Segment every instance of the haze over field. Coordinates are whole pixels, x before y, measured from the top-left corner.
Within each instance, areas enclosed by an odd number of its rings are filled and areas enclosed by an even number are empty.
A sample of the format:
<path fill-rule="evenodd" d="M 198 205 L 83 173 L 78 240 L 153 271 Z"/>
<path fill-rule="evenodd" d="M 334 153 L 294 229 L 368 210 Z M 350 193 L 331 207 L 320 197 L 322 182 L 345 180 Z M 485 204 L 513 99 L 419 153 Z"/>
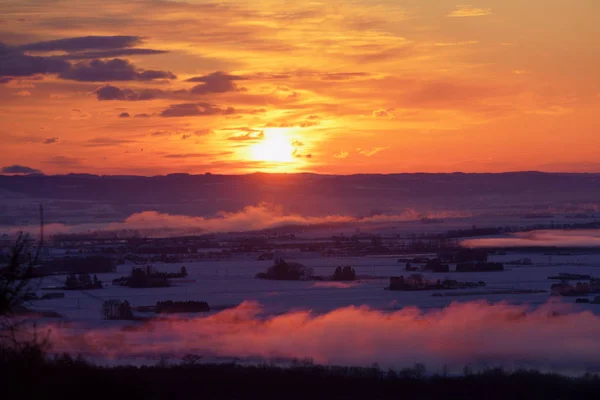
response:
<path fill-rule="evenodd" d="M 340 176 L 304 174 L 256 174 L 236 176 L 206 175 L 175 175 L 151 177 L 75 175 L 55 176 L 0 176 L 1 206 L 0 226 L 23 226 L 37 222 L 37 204 L 43 203 L 52 223 L 68 225 L 81 224 L 79 231 L 96 227 L 149 228 L 182 228 L 191 230 L 232 231 L 263 229 L 288 224 L 308 224 L 346 222 L 390 222 L 417 221 L 423 218 L 452 220 L 462 218 L 487 216 L 489 225 L 502 226 L 512 224 L 513 220 L 524 221 L 520 216 L 528 214 L 588 214 L 592 216 L 600 210 L 600 176 L 595 174 L 544 174 L 531 172 L 503 174 L 417 174 Z M 468 226 L 482 224 L 476 220 L 465 220 Z"/>
<path fill-rule="evenodd" d="M 320 315 L 306 311 L 294 311 L 280 315 L 264 318 L 260 304 L 247 302 L 234 309 L 225 311 L 212 316 L 187 320 L 175 319 L 152 323 L 126 335 L 118 328 L 83 329 L 73 325 L 69 328 L 49 327 L 58 350 L 103 355 L 113 359 L 137 357 L 152 357 L 158 354 L 166 354 L 175 358 L 190 354 L 203 354 L 213 357 L 229 357 L 273 359 L 312 359 L 315 363 L 341 365 L 369 365 L 376 362 L 385 368 L 398 368 L 420 362 L 435 370 L 440 370 L 445 366 L 458 373 L 465 365 L 524 366 L 572 370 L 597 369 L 600 355 L 597 338 L 600 333 L 600 316 L 587 312 L 576 312 L 560 317 L 551 315 L 558 310 L 565 311 L 565 307 L 548 305 L 531 312 L 527 307 L 483 302 L 456 303 L 442 310 L 424 311 L 414 306 L 390 313 L 374 310 L 367 307 L 344 307 Z"/>

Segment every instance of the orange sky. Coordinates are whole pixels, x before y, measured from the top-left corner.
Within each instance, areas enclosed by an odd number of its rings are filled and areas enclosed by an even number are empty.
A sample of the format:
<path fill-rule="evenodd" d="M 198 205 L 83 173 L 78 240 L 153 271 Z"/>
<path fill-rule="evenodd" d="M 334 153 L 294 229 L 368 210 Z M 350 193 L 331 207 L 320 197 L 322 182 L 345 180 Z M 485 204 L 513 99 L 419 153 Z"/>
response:
<path fill-rule="evenodd" d="M 17 164 L 49 174 L 75 172 L 104 174 L 241 173 L 258 171 L 339 173 L 444 172 L 493 172 L 523 170 L 600 172 L 600 117 L 600 26 L 597 22 L 600 6 L 597 0 L 473 0 L 469 6 L 446 0 L 326 1 L 223 1 L 1 0 L 0 13 L 0 136 L 3 140 L 0 168 Z"/>

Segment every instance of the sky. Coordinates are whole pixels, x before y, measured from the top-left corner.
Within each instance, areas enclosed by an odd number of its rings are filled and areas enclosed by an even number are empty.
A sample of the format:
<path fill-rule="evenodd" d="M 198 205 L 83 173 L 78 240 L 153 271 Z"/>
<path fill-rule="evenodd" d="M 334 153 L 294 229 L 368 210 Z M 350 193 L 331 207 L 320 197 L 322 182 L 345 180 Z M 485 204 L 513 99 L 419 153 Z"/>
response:
<path fill-rule="evenodd" d="M 595 0 L 452 0 L 253 1 L 79 0 L 0 0 L 0 171 L 7 174 L 37 172 L 49 174 L 78 173 L 141 175 L 274 172 L 309 172 L 329 174 L 423 172 L 496 172 L 526 170 L 573 172 L 599 172 L 600 50 L 599 2 Z"/>

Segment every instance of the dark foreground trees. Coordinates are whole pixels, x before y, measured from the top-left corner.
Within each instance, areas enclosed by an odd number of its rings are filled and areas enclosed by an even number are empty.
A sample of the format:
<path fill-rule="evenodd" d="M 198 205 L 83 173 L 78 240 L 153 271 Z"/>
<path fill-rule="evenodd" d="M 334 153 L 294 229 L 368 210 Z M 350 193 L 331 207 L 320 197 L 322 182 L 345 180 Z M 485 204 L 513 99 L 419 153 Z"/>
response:
<path fill-rule="evenodd" d="M 62 400 L 75 399 L 197 399 L 328 399 L 486 399 L 490 400 L 521 399 L 533 400 L 572 399 L 596 399 L 600 389 L 600 379 L 592 377 L 573 379 L 560 376 L 527 371 L 509 374 L 497 369 L 459 377 L 449 377 L 441 375 L 427 376 L 423 367 L 396 371 L 383 371 L 377 368 L 333 367 L 302 365 L 285 368 L 266 366 L 238 366 L 230 364 L 211 365 L 196 362 L 197 358 L 187 357 L 182 365 L 170 366 L 164 361 L 153 367 L 123 367 L 101 368 L 88 365 L 80 359 L 62 356 L 46 362 L 37 352 L 14 353 L 0 350 L 0 367 L 3 379 L 2 393 L 6 398 L 33 399 L 59 396 Z"/>
<path fill-rule="evenodd" d="M 39 280 L 33 280 L 34 268 L 38 265 L 44 238 L 44 229 L 43 208 L 40 204 L 40 232 L 38 241 L 33 240 L 30 235 L 22 232 L 18 234 L 15 242 L 11 249 L 5 265 L 0 265 L 0 349 L 12 349 L 17 351 L 31 348 L 40 353 L 47 345 L 47 335 L 40 335 L 35 324 L 29 326 L 26 319 L 20 318 L 30 313 L 25 304 L 34 297 L 31 290 L 35 290 L 35 282 L 39 284 Z M 24 339 L 22 333 L 27 330 L 29 334 Z"/>

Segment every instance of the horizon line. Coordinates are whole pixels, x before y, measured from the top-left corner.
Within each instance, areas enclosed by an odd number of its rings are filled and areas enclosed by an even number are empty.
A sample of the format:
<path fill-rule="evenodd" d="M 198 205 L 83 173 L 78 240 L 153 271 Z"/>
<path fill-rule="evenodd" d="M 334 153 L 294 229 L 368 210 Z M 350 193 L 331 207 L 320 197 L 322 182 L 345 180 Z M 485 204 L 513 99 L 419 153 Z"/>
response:
<path fill-rule="evenodd" d="M 148 178 L 178 176 L 188 176 L 192 177 L 207 176 L 234 177 L 260 175 L 288 176 L 299 175 L 327 176 L 334 177 L 373 176 L 421 175 L 497 175 L 520 174 L 566 175 L 600 175 L 600 172 L 571 172 L 567 171 L 561 172 L 557 171 L 553 172 L 533 170 L 520 170 L 518 171 L 486 172 L 465 172 L 461 171 L 445 172 L 401 172 L 379 173 L 362 173 L 334 174 L 311 172 L 267 172 L 259 171 L 234 174 L 205 172 L 203 173 L 196 173 L 176 172 L 165 174 L 148 175 L 126 174 L 102 174 L 88 173 L 84 172 L 80 173 L 72 172 L 60 174 L 30 173 L 0 173 L 0 177 L 67 177 L 71 176 L 90 177 L 131 177 Z"/>

